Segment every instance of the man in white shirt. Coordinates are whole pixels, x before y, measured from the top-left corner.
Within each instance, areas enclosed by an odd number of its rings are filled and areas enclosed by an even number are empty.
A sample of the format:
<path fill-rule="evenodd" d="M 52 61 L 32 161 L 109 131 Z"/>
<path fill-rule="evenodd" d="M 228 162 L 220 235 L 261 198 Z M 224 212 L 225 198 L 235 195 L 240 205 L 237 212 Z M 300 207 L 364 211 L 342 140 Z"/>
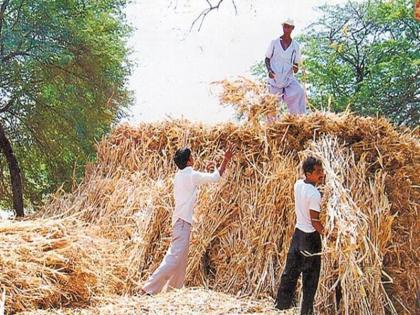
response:
<path fill-rule="evenodd" d="M 301 62 L 301 53 L 299 44 L 291 38 L 291 34 L 294 28 L 294 23 L 292 19 L 288 19 L 282 24 L 283 28 L 283 35 L 270 43 L 266 53 L 265 64 L 269 75 L 268 82 L 269 93 L 278 95 L 280 102 L 281 98 L 287 105 L 290 114 L 302 114 L 306 113 L 306 97 L 303 89 L 294 76 L 294 73 L 297 73 Z"/>
<path fill-rule="evenodd" d="M 303 171 L 305 175 L 305 180 L 300 179 L 295 183 L 294 190 L 296 218 L 296 227 L 288 253 L 285 267 L 281 277 L 281 281 L 276 300 L 276 307 L 281 310 L 288 309 L 292 307 L 297 281 L 302 272 L 303 296 L 300 315 L 306 315 L 313 314 L 313 309 L 314 299 L 317 289 L 319 279 L 321 263 L 321 237 L 324 233 L 324 228 L 319 219 L 321 195 L 316 186 L 323 182 L 324 175 L 321 161 L 309 156 L 303 163 Z"/>
<path fill-rule="evenodd" d="M 193 170 L 192 166 L 194 162 L 190 148 L 180 149 L 176 151 L 174 161 L 179 169 L 175 176 L 174 183 L 175 208 L 172 217 L 172 240 L 168 250 L 163 260 L 160 265 L 146 282 L 141 290 L 141 294 L 155 294 L 160 292 L 167 283 L 169 288 L 181 288 L 184 283 L 188 256 L 190 235 L 194 209 L 197 197 L 197 193 L 198 187 L 204 184 L 217 182 L 223 174 L 234 153 L 233 146 L 230 145 L 225 153 L 223 162 L 219 168 L 215 168 L 214 173 L 204 173 Z"/>

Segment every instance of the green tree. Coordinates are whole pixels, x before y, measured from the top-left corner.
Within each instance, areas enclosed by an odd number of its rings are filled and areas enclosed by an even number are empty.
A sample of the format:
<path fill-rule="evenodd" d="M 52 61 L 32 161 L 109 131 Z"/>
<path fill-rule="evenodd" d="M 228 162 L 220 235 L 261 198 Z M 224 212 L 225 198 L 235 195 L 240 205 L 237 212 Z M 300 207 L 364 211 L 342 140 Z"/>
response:
<path fill-rule="evenodd" d="M 419 124 L 420 98 L 420 89 L 419 85 L 420 63 L 419 41 L 420 23 L 414 19 L 414 2 L 410 0 L 385 1 L 375 0 L 358 3 L 350 1 L 343 5 L 328 5 L 320 7 L 322 15 L 318 21 L 309 27 L 300 40 L 304 47 L 306 71 L 310 98 L 316 106 L 324 106 L 330 101 L 333 110 L 340 111 L 349 106 L 351 110 L 364 115 L 384 115 L 397 124 L 414 125 Z"/>
<path fill-rule="evenodd" d="M 414 19 L 414 5 L 412 0 L 401 0 L 387 1 L 374 0 L 357 3 L 350 1 L 343 5 L 327 5 L 320 7 L 321 17 L 305 30 L 305 34 L 297 38 L 302 46 L 305 59 L 304 66 L 305 75 L 297 74 L 300 80 L 304 79 L 308 90 L 308 94 L 311 104 L 319 108 L 328 106 L 332 111 L 342 111 L 348 108 L 362 115 L 385 116 L 398 125 L 416 126 L 419 122 L 420 98 L 419 76 L 420 72 L 420 43 L 419 39 L 420 23 Z M 251 67 L 251 73 L 261 80 L 266 80 L 267 75 L 263 60 Z"/>
<path fill-rule="evenodd" d="M 125 41 L 130 30 L 126 23 L 123 10 L 127 1 L 121 0 L 2 0 L 0 7 L 0 148 L 3 154 L 0 160 L 0 193 L 3 206 L 12 204 L 18 215 L 23 215 L 23 190 L 27 204 L 33 204 L 63 183 L 68 187 L 74 174 L 82 176 L 82 166 L 94 156 L 94 143 L 110 129 L 111 125 L 121 118 L 131 99 L 126 87 L 126 81 L 131 67 L 127 60 L 128 52 Z"/>

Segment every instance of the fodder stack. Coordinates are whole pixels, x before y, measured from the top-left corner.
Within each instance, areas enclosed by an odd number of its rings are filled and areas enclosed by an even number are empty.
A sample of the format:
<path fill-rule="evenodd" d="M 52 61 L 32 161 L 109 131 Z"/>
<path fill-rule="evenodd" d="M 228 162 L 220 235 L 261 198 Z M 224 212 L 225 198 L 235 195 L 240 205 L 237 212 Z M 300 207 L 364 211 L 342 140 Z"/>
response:
<path fill-rule="evenodd" d="M 270 125 L 261 124 L 261 116 L 270 111 L 271 99 L 260 93 L 257 85 L 251 96 L 243 92 L 243 82 L 233 82 L 221 100 L 227 104 L 241 104 L 241 110 L 252 109 L 252 123 L 231 123 L 209 126 L 182 121 L 169 121 L 153 124 L 141 124 L 137 127 L 120 126 L 106 139 L 99 144 L 97 163 L 88 167 L 85 180 L 72 194 L 58 196 L 45 206 L 43 215 L 74 216 L 88 225 L 80 233 L 93 230 L 98 237 L 110 240 L 118 250 L 101 265 L 99 256 L 97 270 L 106 270 L 108 279 L 114 279 L 114 286 L 106 286 L 106 277 L 101 277 L 102 289 L 98 292 L 133 293 L 141 282 L 157 267 L 170 241 L 170 216 L 173 209 L 172 178 L 176 170 L 172 160 L 173 152 L 180 146 L 189 145 L 195 154 L 196 168 L 204 169 L 208 161 L 220 160 L 228 141 L 237 144 L 239 152 L 221 183 L 203 188 L 197 205 L 188 270 L 188 285 L 207 286 L 218 291 L 262 297 L 275 294 L 294 226 L 293 185 L 298 175 L 300 156 L 314 154 L 324 158 L 327 175 L 323 205 L 326 223 L 336 240 L 326 239 L 324 243 L 323 268 L 317 307 L 322 313 L 332 313 L 334 308 L 334 288 L 340 279 L 343 292 L 343 307 L 348 314 L 367 313 L 383 314 L 387 311 L 415 312 L 415 293 L 419 286 L 418 264 L 419 222 L 417 218 L 419 165 L 419 145 L 416 131 L 396 129 L 384 119 L 365 118 L 346 113 L 339 115 L 319 112 L 303 117 L 285 116 Z"/>

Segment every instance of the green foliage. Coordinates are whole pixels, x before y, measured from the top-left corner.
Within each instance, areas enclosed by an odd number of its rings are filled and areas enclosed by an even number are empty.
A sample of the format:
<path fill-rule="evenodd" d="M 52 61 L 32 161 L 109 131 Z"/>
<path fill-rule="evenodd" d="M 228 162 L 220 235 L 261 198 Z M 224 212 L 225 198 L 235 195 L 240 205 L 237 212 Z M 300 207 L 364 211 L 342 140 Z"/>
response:
<path fill-rule="evenodd" d="M 419 76 L 420 72 L 420 23 L 414 19 L 414 3 L 410 0 L 397 0 L 389 1 L 374 0 L 362 2 L 350 1 L 343 5 L 326 5 L 319 8 L 321 15 L 318 21 L 308 27 L 304 34 L 298 38 L 303 50 L 305 61 L 303 67 L 305 71 L 305 81 L 311 103 L 317 108 L 326 107 L 334 111 L 343 111 L 348 107 L 353 111 L 362 115 L 385 116 L 398 125 L 416 126 L 419 122 L 420 100 Z M 261 62 L 253 66 L 251 71 L 257 78 L 266 80 L 265 64 Z"/>
<path fill-rule="evenodd" d="M 268 72 L 265 65 L 264 60 L 261 60 L 253 65 L 250 70 L 251 74 L 252 75 L 257 79 L 262 82 L 266 81 L 268 76 Z"/>
<path fill-rule="evenodd" d="M 71 185 L 73 174 L 79 179 L 83 174 L 83 167 L 86 162 L 94 158 L 94 143 L 109 131 L 112 125 L 125 115 L 125 110 L 132 99 L 126 87 L 126 81 L 130 71 L 130 65 L 127 60 L 128 52 L 125 41 L 130 30 L 126 23 L 123 11 L 126 1 L 118 0 L 96 0 L 92 1 L 76 0 L 10 0 L 4 12 L 0 32 L 0 105 L 13 101 L 9 109 L 0 114 L 0 120 L 5 128 L 21 167 L 23 175 L 26 202 L 36 203 L 46 194 L 53 191 L 63 183 L 67 188 Z M 7 201 L 9 194 L 7 165 L 1 156 L 0 169 L 3 205 Z"/>
<path fill-rule="evenodd" d="M 309 27 L 300 40 L 304 47 L 306 72 L 309 84 L 310 98 L 318 107 L 326 105 L 330 98 L 332 110 L 341 111 L 348 106 L 354 111 L 363 115 L 384 115 L 397 124 L 417 125 L 419 121 L 419 101 L 420 92 L 418 79 L 420 72 L 419 34 L 420 24 L 414 18 L 413 2 L 408 0 L 382 1 L 377 0 L 358 3 L 349 2 L 344 5 L 324 6 L 319 9 L 323 14 L 319 21 Z"/>

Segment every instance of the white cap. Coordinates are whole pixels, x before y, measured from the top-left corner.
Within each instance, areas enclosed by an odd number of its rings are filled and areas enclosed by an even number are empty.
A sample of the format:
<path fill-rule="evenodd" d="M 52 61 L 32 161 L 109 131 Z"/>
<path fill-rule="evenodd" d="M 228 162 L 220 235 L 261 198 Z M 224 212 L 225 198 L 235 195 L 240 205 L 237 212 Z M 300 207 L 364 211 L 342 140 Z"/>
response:
<path fill-rule="evenodd" d="M 286 24 L 288 25 L 295 26 L 294 21 L 294 20 L 289 18 L 285 20 L 284 21 L 282 24 L 282 25 Z"/>

